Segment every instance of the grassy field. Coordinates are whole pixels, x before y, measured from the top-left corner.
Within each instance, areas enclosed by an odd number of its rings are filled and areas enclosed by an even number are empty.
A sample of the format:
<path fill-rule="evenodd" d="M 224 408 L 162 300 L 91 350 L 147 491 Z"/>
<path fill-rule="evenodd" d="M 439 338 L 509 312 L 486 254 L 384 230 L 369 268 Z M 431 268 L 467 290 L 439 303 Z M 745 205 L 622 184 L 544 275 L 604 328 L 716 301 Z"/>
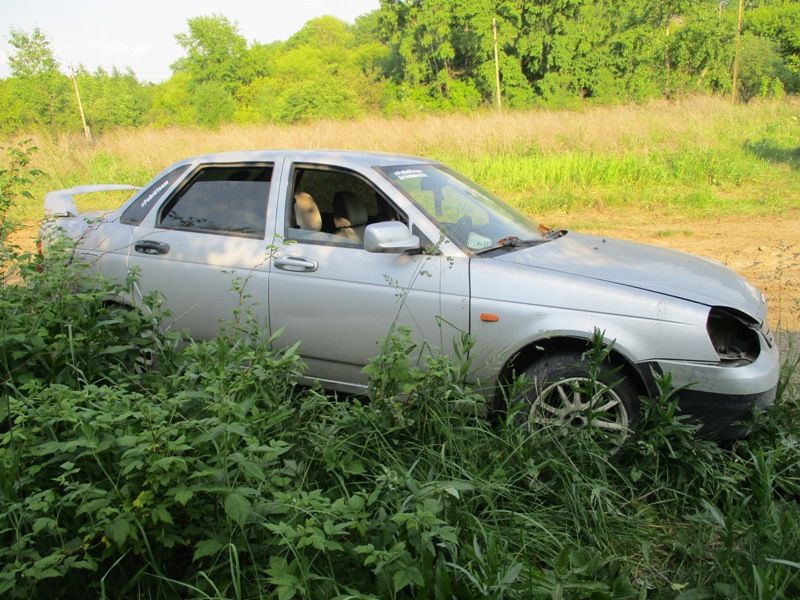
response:
<path fill-rule="evenodd" d="M 695 436 L 696 426 L 677 410 L 677 392 L 664 381 L 660 399 L 642 399 L 639 427 L 614 454 L 580 433 L 522 428 L 513 410 L 489 420 L 483 399 L 462 385 L 470 365 L 433 354 L 423 370 L 412 363 L 410 342 L 400 332 L 373 363 L 369 398 L 338 397 L 294 385 L 303 366 L 295 352 L 275 353 L 267 333 L 241 313 L 230 327 L 236 334 L 206 343 L 177 344 L 177 336 L 158 333 L 151 319 L 109 307 L 106 298 L 120 291 L 99 283 L 73 291 L 87 273 L 55 252 L 34 263 L 3 245 L 0 264 L 16 277 L 0 289 L 0 595 L 13 598 L 96 597 L 100 598 L 455 599 L 787 599 L 800 597 L 800 399 L 797 386 L 798 353 L 791 352 L 782 372 L 776 406 L 749 438 L 724 445 Z M 733 106 L 721 100 L 698 98 L 683 102 L 597 108 L 583 112 L 464 116 L 407 121 L 372 120 L 278 128 L 117 132 L 89 147 L 77 137 L 36 140 L 35 166 L 45 170 L 12 214 L 21 221 L 37 221 L 44 190 L 88 183 L 144 183 L 170 162 L 189 155 L 222 150 L 296 146 L 374 149 L 426 155 L 444 160 L 548 223 L 566 220 L 593 228 L 605 214 L 624 212 L 633 225 L 647 213 L 707 221 L 732 213 L 775 218 L 796 210 L 800 193 L 800 101 Z M 120 200 L 107 198 L 83 209 L 106 207 Z M 157 361 L 159 369 L 143 368 L 139 357 Z"/>
<path fill-rule="evenodd" d="M 34 164 L 45 172 L 32 189 L 34 199 L 21 204 L 13 216 L 22 221 L 37 220 L 41 215 L 41 199 L 46 191 L 90 183 L 119 183 L 144 184 L 170 163 L 192 155 L 220 151 L 295 147 L 314 148 L 363 149 L 428 156 L 448 163 L 507 200 L 548 223 L 556 222 L 561 214 L 589 209 L 650 211 L 706 217 L 723 214 L 775 215 L 798 208 L 800 185 L 800 99 L 732 106 L 724 99 L 699 97 L 673 102 L 659 101 L 640 106 L 595 107 L 579 112 L 538 111 L 506 114 L 484 113 L 468 116 L 427 117 L 416 120 L 387 120 L 375 118 L 349 122 L 324 122 L 294 127 L 225 127 L 217 131 L 174 129 L 113 132 L 90 145 L 77 134 L 55 138 L 36 136 Z M 112 198 L 84 208 L 106 208 L 120 201 Z"/>

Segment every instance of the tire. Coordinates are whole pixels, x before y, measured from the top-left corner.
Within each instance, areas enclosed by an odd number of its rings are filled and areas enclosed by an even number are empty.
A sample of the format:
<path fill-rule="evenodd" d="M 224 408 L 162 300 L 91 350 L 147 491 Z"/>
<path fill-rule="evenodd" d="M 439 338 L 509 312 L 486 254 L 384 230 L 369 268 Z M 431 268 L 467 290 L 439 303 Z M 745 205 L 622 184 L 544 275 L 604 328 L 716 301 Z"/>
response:
<path fill-rule="evenodd" d="M 593 379 L 591 364 L 578 352 L 555 352 L 544 357 L 527 368 L 525 373 L 529 379 L 529 385 L 521 397 L 522 407 L 518 414 L 530 432 L 545 428 L 579 431 L 589 434 L 598 441 L 615 449 L 621 445 L 630 433 L 638 413 L 638 388 L 629 378 L 625 378 L 621 370 L 608 363 L 602 364 L 598 375 Z"/>

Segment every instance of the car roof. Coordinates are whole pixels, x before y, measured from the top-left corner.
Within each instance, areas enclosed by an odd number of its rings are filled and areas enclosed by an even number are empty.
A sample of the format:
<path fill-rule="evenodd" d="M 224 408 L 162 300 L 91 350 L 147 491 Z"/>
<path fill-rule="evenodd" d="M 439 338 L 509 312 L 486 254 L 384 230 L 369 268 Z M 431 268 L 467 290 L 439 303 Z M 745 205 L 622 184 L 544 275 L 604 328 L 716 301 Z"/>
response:
<path fill-rule="evenodd" d="M 410 155 L 391 153 L 350 150 L 322 150 L 300 149 L 288 149 L 286 150 L 257 150 L 215 153 L 194 156 L 178 162 L 174 166 L 182 164 L 198 162 L 208 164 L 238 162 L 273 162 L 283 158 L 296 162 L 324 163 L 343 166 L 380 167 L 396 165 L 442 164 L 437 161 Z"/>

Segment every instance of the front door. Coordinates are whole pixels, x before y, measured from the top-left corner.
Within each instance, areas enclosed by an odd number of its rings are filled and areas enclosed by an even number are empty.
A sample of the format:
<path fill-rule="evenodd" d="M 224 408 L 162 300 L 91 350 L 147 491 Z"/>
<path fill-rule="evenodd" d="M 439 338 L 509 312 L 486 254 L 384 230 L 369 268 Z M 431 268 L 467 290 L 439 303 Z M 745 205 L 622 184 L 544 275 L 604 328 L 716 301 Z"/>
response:
<path fill-rule="evenodd" d="M 299 351 L 309 368 L 307 376 L 326 382 L 328 386 L 346 389 L 366 385 L 367 379 L 362 370 L 369 360 L 381 352 L 381 341 L 399 327 L 407 327 L 417 345 L 417 354 L 451 353 L 461 333 L 469 331 L 468 258 L 455 259 L 437 254 L 384 254 L 367 252 L 362 244 L 363 229 L 372 222 L 391 220 L 407 221 L 407 217 L 367 181 L 354 173 L 330 170 L 322 167 L 306 166 L 293 169 L 288 196 L 287 238 L 271 262 L 269 301 L 272 331 L 282 328 L 280 344 L 288 346 L 299 342 Z"/>

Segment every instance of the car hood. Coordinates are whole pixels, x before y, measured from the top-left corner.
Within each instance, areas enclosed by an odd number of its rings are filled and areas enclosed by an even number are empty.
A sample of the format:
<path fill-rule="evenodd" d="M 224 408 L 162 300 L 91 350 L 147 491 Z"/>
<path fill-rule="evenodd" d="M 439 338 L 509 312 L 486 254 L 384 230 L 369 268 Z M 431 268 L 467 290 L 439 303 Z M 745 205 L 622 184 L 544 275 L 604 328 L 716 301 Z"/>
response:
<path fill-rule="evenodd" d="M 548 243 L 521 249 L 494 257 L 499 260 L 613 283 L 650 291 L 712 306 L 724 306 L 737 309 L 755 318 L 763 319 L 764 297 L 760 292 L 736 273 L 718 262 L 677 251 L 645 244 L 570 232 Z"/>

